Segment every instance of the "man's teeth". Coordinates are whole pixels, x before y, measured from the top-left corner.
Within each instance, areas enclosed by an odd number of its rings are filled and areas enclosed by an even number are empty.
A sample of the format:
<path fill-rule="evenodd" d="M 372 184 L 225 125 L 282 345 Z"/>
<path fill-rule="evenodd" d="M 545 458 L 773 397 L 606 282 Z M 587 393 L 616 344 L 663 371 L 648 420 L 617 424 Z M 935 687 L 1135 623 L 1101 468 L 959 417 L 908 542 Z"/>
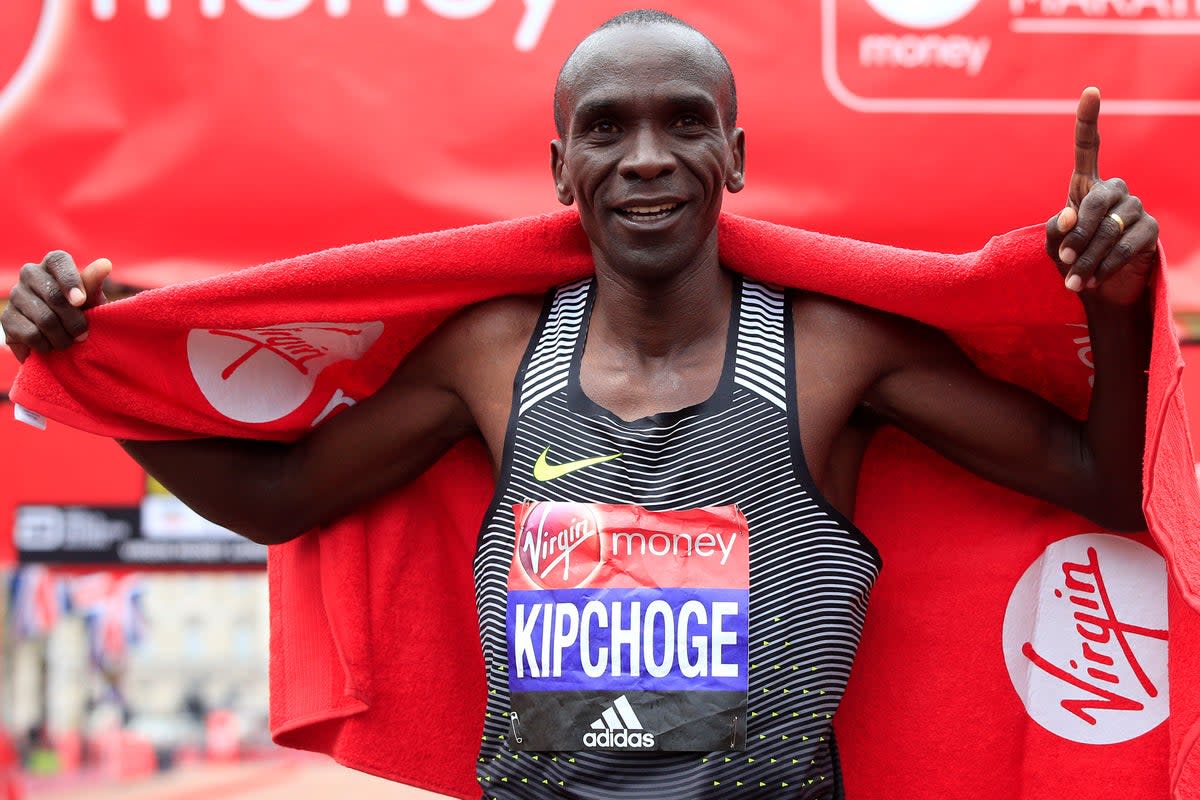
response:
<path fill-rule="evenodd" d="M 631 217 L 644 220 L 649 220 L 662 218 L 678 207 L 678 203 L 660 205 L 622 208 L 621 210 L 625 214 Z"/>

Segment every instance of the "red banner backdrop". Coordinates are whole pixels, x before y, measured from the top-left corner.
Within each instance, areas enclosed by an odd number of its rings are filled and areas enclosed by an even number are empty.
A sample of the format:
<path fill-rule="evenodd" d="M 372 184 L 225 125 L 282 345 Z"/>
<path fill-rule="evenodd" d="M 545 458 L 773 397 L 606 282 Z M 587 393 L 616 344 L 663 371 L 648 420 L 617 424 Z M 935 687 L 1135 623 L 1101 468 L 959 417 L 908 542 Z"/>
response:
<path fill-rule="evenodd" d="M 614 0 L 102 0 L 20 0 L 6 4 L 0 29 L 0 220 L 0 286 L 9 284 L 20 264 L 60 247 L 86 258 L 109 255 L 125 282 L 155 284 L 348 242 L 538 212 L 554 207 L 546 144 L 554 135 L 549 101 L 556 72 L 573 45 L 595 25 L 631 4 Z M 993 233 L 1049 217 L 1061 205 L 1071 164 L 1072 112 L 1081 87 L 1096 83 L 1104 92 L 1102 173 L 1123 175 L 1161 222 L 1177 270 L 1200 269 L 1200 203 L 1192 193 L 1189 146 L 1200 139 L 1200 73 L 1193 65 L 1200 39 L 1200 7 L 1190 0 L 1100 2 L 833 0 L 731 4 L 712 0 L 660 3 L 710 34 L 728 54 L 736 72 L 749 153 L 748 189 L 728 203 L 737 212 L 836 233 L 937 250 L 972 249 Z"/>
<path fill-rule="evenodd" d="M 124 283 L 152 286 L 344 243 L 555 209 L 546 144 L 554 137 L 550 99 L 556 72 L 574 44 L 598 23 L 630 6 L 617 0 L 123 0 L 18 0 L 5 4 L 0 28 L 0 289 L 11 285 L 21 264 L 59 247 L 86 259 L 108 255 Z M 1081 86 L 1097 83 L 1104 93 L 1102 173 L 1123 175 L 1162 223 L 1180 309 L 1200 311 L 1200 207 L 1190 149 L 1200 138 L 1200 4 L 1190 0 L 1100 2 L 833 0 L 731 4 L 714 0 L 660 3 L 709 33 L 727 53 L 738 77 L 741 124 L 748 130 L 748 189 L 727 202 L 733 211 L 854 237 L 937 250 L 972 250 L 996 232 L 1050 217 L 1062 203 L 1071 162 L 1072 112 Z M 70 484 L 9 462 L 1 468 L 0 529 L 7 533 L 16 503 L 105 499 L 123 503 L 140 491 L 139 473 L 120 457 Z M 30 436 L 7 419 L 0 437 L 6 450 Z M 61 452 L 42 435 L 38 449 L 52 467 Z M 0 352 L 0 390 L 6 389 L 15 365 Z M 6 535 L 0 538 L 0 564 L 12 559 Z"/>
<path fill-rule="evenodd" d="M 12 283 L 21 264 L 59 247 L 85 260 L 108 255 L 123 283 L 152 286 L 349 242 L 547 211 L 555 207 L 546 145 L 554 137 L 550 99 L 556 73 L 575 42 L 603 20 L 631 6 L 611 0 L 13 0 L 0 18 L 0 288 Z M 954 251 L 977 248 L 992 234 L 1051 217 L 1064 202 L 1072 155 L 1073 111 L 1080 89 L 1094 83 L 1103 91 L 1101 173 L 1123 176 L 1160 221 L 1176 275 L 1179 309 L 1200 309 L 1200 204 L 1194 192 L 1194 144 L 1200 140 L 1200 4 L 1193 0 L 855 0 L 771 1 L 665 0 L 657 5 L 692 22 L 721 45 L 735 68 L 748 147 L 748 186 L 726 208 L 783 223 L 905 246 Z M 41 434 L 8 419 L 0 420 L 0 447 L 23 458 L 0 460 L 0 532 L 9 532 L 15 504 L 137 502 L 143 476 L 112 444 L 57 427 Z M 1145 764 L 1163 784 L 1165 730 L 1113 751 L 1114 764 Z M 1030 724 L 1025 743 L 1040 770 L 1058 759 L 1050 736 Z M 946 765 L 991 770 L 949 732 Z M 1006 768 L 1004 796 L 1019 796 L 1022 771 Z M 861 751 L 848 762 L 855 777 L 871 773 Z M 12 377 L 11 355 L 0 355 L 1 390 Z M 0 565 L 13 559 L 8 535 L 0 538 Z M 882 749 L 904 753 L 902 733 Z M 1113 796 L 1129 796 L 1114 774 Z"/>

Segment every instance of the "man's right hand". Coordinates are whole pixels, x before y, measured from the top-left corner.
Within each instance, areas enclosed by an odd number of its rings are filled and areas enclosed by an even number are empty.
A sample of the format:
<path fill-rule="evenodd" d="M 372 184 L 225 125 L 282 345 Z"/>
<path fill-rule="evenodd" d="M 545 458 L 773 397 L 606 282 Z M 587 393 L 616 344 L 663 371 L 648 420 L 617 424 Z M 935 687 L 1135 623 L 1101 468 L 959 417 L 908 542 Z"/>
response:
<path fill-rule="evenodd" d="M 106 299 L 101 289 L 104 278 L 111 272 L 112 264 L 107 258 L 96 259 L 80 272 L 70 254 L 60 251 L 51 251 L 38 264 L 26 263 L 21 270 L 19 282 L 12 289 L 7 307 L 0 318 L 6 342 L 18 360 L 23 362 L 32 350 L 42 353 L 65 348 L 86 338 L 88 330 L 84 310 L 104 303 Z"/>

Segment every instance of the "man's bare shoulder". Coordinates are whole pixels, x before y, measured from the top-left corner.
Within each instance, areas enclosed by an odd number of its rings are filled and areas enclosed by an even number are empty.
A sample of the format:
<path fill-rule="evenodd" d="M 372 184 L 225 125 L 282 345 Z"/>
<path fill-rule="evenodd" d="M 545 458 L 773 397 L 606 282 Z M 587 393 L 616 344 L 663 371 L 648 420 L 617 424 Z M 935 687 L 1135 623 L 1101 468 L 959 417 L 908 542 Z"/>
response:
<path fill-rule="evenodd" d="M 439 332 L 471 348 L 478 348 L 477 353 L 482 356 L 515 347 L 524 350 L 540 316 L 544 301 L 542 295 L 512 295 L 499 297 L 474 304 L 460 311 L 446 321 Z"/>
<path fill-rule="evenodd" d="M 797 292 L 792 299 L 793 320 L 797 345 L 805 350 L 820 350 L 838 359 L 852 359 L 856 362 L 872 362 L 877 366 L 892 362 L 920 357 L 941 357 L 957 351 L 944 333 L 916 320 L 830 296 L 811 292 Z"/>
<path fill-rule="evenodd" d="M 519 296 L 515 295 L 486 300 L 461 309 L 446 319 L 412 351 L 397 371 L 396 376 L 405 381 L 429 382 L 461 388 L 476 382 L 486 382 L 497 370 L 519 362 L 539 317 L 543 299 L 538 296 Z"/>
<path fill-rule="evenodd" d="M 798 290 L 792 298 L 793 320 L 797 333 L 810 336 L 829 337 L 846 340 L 855 340 L 861 337 L 875 337 L 886 328 L 915 322 L 829 295 Z"/>
<path fill-rule="evenodd" d="M 498 463 L 502 452 L 505 427 L 509 416 L 512 389 L 517 372 L 541 313 L 544 299 L 540 296 L 505 296 L 478 303 L 462 310 L 446 321 L 434 336 L 439 340 L 436 354 L 431 357 L 430 371 L 439 371 L 445 384 L 462 400 L 492 453 L 494 463 Z"/>
<path fill-rule="evenodd" d="M 917 320 L 873 308 L 829 295 L 819 294 L 814 291 L 798 291 L 792 298 L 792 316 L 797 332 L 823 336 L 838 336 L 844 338 L 879 338 L 940 336 L 936 329 Z"/>
<path fill-rule="evenodd" d="M 464 308 L 447 319 L 412 352 L 403 369 L 412 379 L 433 381 L 452 388 L 462 396 L 468 397 L 478 390 L 495 391 L 500 387 L 510 384 L 538 321 L 543 303 L 543 297 L 513 295 L 487 300 Z"/>

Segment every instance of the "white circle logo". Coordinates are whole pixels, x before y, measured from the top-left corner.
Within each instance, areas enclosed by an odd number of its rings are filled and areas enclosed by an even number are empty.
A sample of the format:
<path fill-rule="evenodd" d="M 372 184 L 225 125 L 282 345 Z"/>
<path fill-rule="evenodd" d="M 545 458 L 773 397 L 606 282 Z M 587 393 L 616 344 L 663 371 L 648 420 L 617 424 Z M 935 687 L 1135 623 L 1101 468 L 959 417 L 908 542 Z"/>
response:
<path fill-rule="evenodd" d="M 911 28 L 928 29 L 940 27 L 956 22 L 964 17 L 978 5 L 979 0 L 867 0 L 868 4 L 879 14 L 895 24 Z"/>
<path fill-rule="evenodd" d="M 1003 649 L 1009 676 L 1030 717 L 1049 732 L 1083 744 L 1112 744 L 1136 738 L 1160 725 L 1168 717 L 1167 626 L 1166 569 L 1163 557 L 1138 541 L 1116 535 L 1092 533 L 1073 536 L 1050 545 L 1017 582 L 1007 607 L 1003 627 Z"/>
<path fill-rule="evenodd" d="M 290 323 L 254 329 L 193 329 L 188 334 L 187 351 L 192 374 L 203 394 L 216 410 L 233 420 L 250 423 L 263 423 L 280 419 L 299 408 L 311 395 L 321 372 L 331 365 L 346 360 L 358 360 L 375 343 L 385 327 L 381 321 L 359 323 Z"/>

